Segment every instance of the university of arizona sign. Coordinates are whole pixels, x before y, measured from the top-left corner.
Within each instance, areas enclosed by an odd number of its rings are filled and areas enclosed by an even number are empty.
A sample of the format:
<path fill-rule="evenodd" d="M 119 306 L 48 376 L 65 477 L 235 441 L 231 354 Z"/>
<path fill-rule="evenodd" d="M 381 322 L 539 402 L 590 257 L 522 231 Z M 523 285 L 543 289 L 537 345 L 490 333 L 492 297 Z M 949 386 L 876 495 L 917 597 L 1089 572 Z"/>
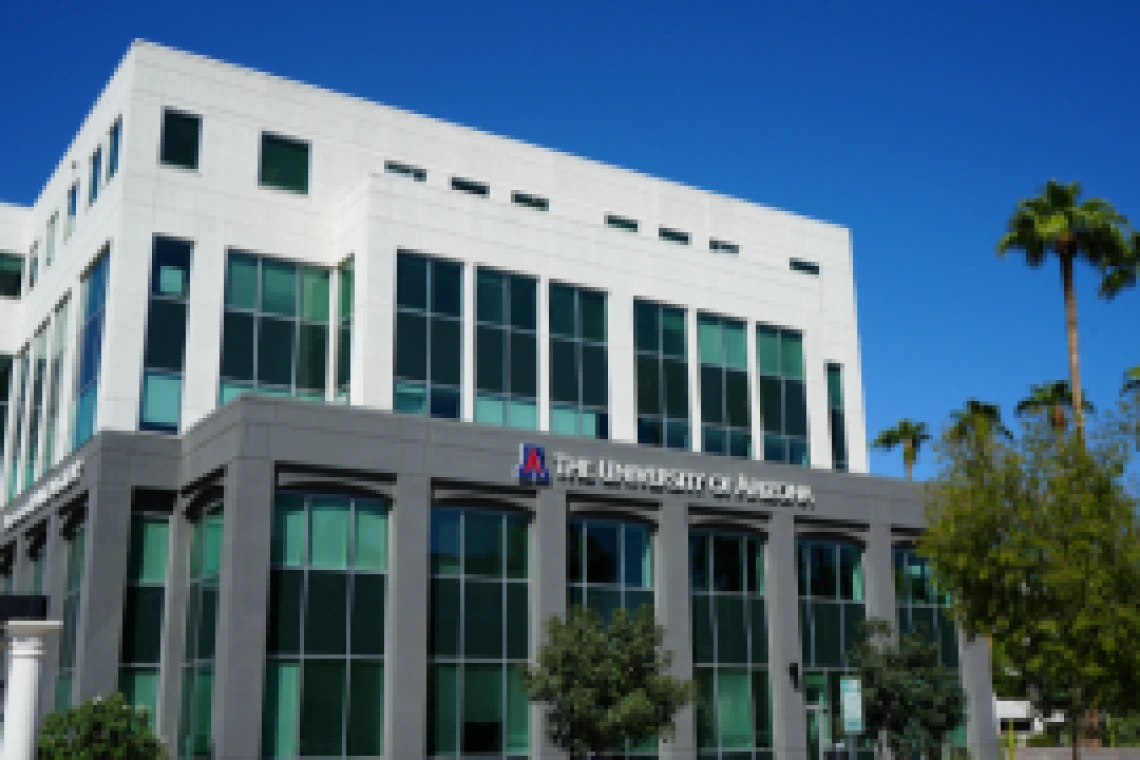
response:
<path fill-rule="evenodd" d="M 559 481 L 623 489 L 706 496 L 745 502 L 759 502 L 811 508 L 816 504 L 810 486 L 799 484 L 765 480 L 741 473 L 708 473 L 649 465 L 624 463 L 609 459 L 581 457 L 561 452 L 553 452 L 553 476 Z M 524 482 L 535 484 L 548 484 L 551 480 L 544 447 L 522 443 L 519 463 L 515 468 L 515 475 Z"/>

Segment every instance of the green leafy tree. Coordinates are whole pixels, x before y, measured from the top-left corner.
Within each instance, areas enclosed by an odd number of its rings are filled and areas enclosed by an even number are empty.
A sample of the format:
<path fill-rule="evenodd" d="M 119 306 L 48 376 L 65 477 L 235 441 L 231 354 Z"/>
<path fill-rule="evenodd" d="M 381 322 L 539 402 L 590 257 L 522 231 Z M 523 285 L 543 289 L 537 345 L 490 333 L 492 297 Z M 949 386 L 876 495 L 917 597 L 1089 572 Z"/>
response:
<path fill-rule="evenodd" d="M 574 606 L 565 619 L 551 618 L 546 624 L 546 640 L 540 650 L 536 667 L 527 670 L 523 680 L 532 700 L 547 705 L 548 733 L 555 746 L 575 754 L 592 752 L 600 759 L 629 742 L 635 744 L 672 735 L 675 714 L 694 697 L 694 684 L 669 675 L 673 655 L 663 647 L 664 629 L 656 623 L 652 609 L 644 606 L 634 617 L 619 609 L 607 626 L 592 610 Z"/>
<path fill-rule="evenodd" d="M 942 665 L 931 632 L 922 630 L 901 636 L 897 643 L 892 640 L 890 624 L 886 620 L 872 619 L 862 624 L 859 637 L 849 654 L 849 661 L 860 679 L 864 704 L 864 725 L 869 736 L 885 737 L 887 745 L 896 758 L 914 757 L 923 752 L 927 758 L 936 758 L 950 733 L 964 722 L 966 697 L 956 673 Z"/>
<path fill-rule="evenodd" d="M 1030 394 L 1018 403 L 1014 413 L 1021 418 L 1036 414 L 1043 414 L 1047 416 L 1051 427 L 1056 431 L 1064 430 L 1068 425 L 1069 414 L 1072 414 L 1074 401 L 1069 383 L 1066 379 L 1052 382 L 1031 386 Z M 1090 401 L 1083 400 L 1083 412 L 1093 412 L 1094 408 Z"/>
<path fill-rule="evenodd" d="M 951 422 L 945 433 L 958 442 L 977 448 L 985 448 L 987 443 L 997 437 L 1008 439 L 1012 438 L 1012 432 L 1003 424 L 1000 408 L 996 405 L 973 398 L 968 398 L 963 409 L 951 412 Z"/>
<path fill-rule="evenodd" d="M 1074 285 L 1074 263 L 1080 259 L 1098 269 L 1101 276 L 1100 291 L 1101 298 L 1110 299 L 1135 282 L 1136 239 L 1130 239 L 1127 219 L 1108 202 L 1098 198 L 1081 199 L 1082 189 L 1079 182 L 1066 183 L 1050 180 L 1041 189 L 1039 195 L 1019 201 L 1007 224 L 1007 230 L 997 244 L 997 254 L 1002 256 L 1011 251 L 1022 251 L 1029 266 L 1037 269 L 1053 256 L 1060 264 L 1066 323 L 1069 370 L 1077 429 L 1083 430 L 1083 390 L 1081 382 L 1078 342 L 1077 309 Z"/>
<path fill-rule="evenodd" d="M 882 431 L 872 443 L 873 448 L 888 451 L 901 445 L 907 481 L 913 480 L 913 468 L 923 444 L 931 439 L 927 424 L 909 419 L 901 419 L 892 427 Z"/>
<path fill-rule="evenodd" d="M 91 700 L 77 707 L 49 715 L 45 718 L 40 732 L 38 756 L 43 760 L 165 760 L 167 752 L 152 730 L 148 713 L 128 705 L 121 694 L 115 693 L 106 698 Z"/>
<path fill-rule="evenodd" d="M 1083 434 L 1076 429 L 1056 433 L 1041 416 L 1028 420 L 1013 440 L 995 439 L 987 456 L 980 458 L 969 444 L 949 436 L 940 443 L 940 471 L 927 487 L 928 528 L 919 550 L 933 562 L 937 585 L 952 596 L 956 617 L 969 636 L 990 635 L 1001 648 L 1008 668 L 1024 681 L 1030 699 L 1040 712 L 1064 711 L 1073 737 L 1089 729 L 1086 710 L 1104 710 L 1121 715 L 1138 707 L 1140 695 L 1140 610 L 1135 601 L 1140 582 L 1140 525 L 1135 502 L 1124 486 L 1129 442 L 1112 420 L 1104 419 Z"/>

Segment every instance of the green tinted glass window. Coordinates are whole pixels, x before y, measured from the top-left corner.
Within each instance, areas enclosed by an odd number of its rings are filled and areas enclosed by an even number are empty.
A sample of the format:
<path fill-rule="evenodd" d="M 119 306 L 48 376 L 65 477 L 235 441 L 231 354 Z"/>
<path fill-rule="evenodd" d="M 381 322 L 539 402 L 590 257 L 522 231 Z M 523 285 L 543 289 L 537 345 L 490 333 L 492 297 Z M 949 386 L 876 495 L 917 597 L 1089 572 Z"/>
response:
<path fill-rule="evenodd" d="M 808 466 L 808 416 L 804 378 L 803 339 L 799 331 L 759 324 L 757 328 L 757 367 L 760 374 L 759 386 L 760 408 L 765 435 L 763 452 L 765 460 Z"/>
<path fill-rule="evenodd" d="M 199 163 L 201 124 L 201 117 L 168 109 L 163 110 L 160 153 L 160 160 L 163 164 L 193 170 L 198 169 Z"/>
<path fill-rule="evenodd" d="M 388 539 L 387 506 L 381 501 L 340 496 L 279 492 L 275 499 L 266 668 L 267 682 L 262 721 L 264 749 L 271 756 L 288 756 L 295 745 L 301 755 L 316 753 L 334 757 L 379 754 L 383 744 L 384 656 Z"/>
<path fill-rule="evenodd" d="M 702 452 L 713 454 L 746 457 L 751 456 L 751 407 L 748 380 L 746 349 L 746 326 L 741 322 L 709 314 L 698 314 L 698 337 L 701 366 L 699 371 L 702 421 Z"/>
<path fill-rule="evenodd" d="M 397 256 L 396 350 L 394 408 L 402 412 L 457 418 L 460 413 L 459 399 L 463 364 L 462 316 L 463 268 L 461 264 L 400 251 Z"/>
<path fill-rule="evenodd" d="M 432 570 L 429 628 L 428 752 L 433 755 L 502 752 L 509 747 L 511 752 L 526 755 L 529 750 L 529 704 L 519 678 L 510 674 L 529 658 L 529 585 L 527 581 L 527 521 L 520 515 L 476 508 L 433 507 L 431 520 Z"/>
<path fill-rule="evenodd" d="M 685 343 L 685 314 L 683 310 L 660 305 L 646 301 L 636 300 L 634 304 L 634 321 L 636 357 L 635 366 L 638 442 L 647 445 L 686 449 L 689 445 L 688 382 Z"/>
<path fill-rule="evenodd" d="M 306 142 L 275 134 L 262 133 L 259 172 L 259 182 L 262 186 L 279 188 L 301 194 L 307 194 L 309 189 L 310 145 Z"/>

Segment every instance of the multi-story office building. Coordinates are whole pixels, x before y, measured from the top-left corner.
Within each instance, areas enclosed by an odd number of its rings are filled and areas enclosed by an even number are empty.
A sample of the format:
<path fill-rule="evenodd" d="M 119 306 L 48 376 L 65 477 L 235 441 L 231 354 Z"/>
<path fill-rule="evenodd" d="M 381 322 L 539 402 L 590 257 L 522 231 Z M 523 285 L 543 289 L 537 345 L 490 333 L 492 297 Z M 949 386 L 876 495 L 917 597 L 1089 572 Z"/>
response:
<path fill-rule="evenodd" d="M 535 657 L 545 620 L 580 602 L 604 612 L 652 604 L 667 633 L 676 672 L 699 683 L 699 701 L 680 715 L 674 739 L 628 749 L 630 757 L 814 758 L 842 739 L 838 690 L 856 623 L 869 616 L 927 625 L 970 693 L 969 719 L 958 739 L 983 756 L 994 747 L 987 653 L 962 639 L 947 619 L 911 544 L 924 526 L 918 492 L 908 484 L 868 477 L 850 236 L 847 230 L 146 43 L 134 44 L 31 208 L 0 207 L 0 329 L 0 384 L 4 385 L 2 574 L 5 589 L 46 594 L 64 630 L 47 654 L 42 712 L 117 690 L 154 713 L 160 734 L 180 756 L 558 757 L 521 685 L 518 665 Z"/>

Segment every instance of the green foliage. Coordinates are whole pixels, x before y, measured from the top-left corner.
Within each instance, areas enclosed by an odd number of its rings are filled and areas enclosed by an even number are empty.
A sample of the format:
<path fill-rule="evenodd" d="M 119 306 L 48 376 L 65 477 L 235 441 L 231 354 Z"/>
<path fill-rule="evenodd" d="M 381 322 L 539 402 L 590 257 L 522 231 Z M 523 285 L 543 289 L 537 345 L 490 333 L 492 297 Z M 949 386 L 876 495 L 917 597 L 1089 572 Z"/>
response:
<path fill-rule="evenodd" d="M 1019 201 L 1007 224 L 1007 231 L 998 242 L 997 249 L 999 256 L 1015 250 L 1022 252 L 1031 267 L 1040 267 L 1051 254 L 1063 259 L 1081 259 L 1101 270 L 1100 292 L 1103 297 L 1110 298 L 1135 282 L 1135 244 L 1129 238 L 1128 220 L 1108 202 L 1100 198 L 1081 199 L 1082 189 L 1079 182 L 1066 183 L 1050 180 L 1040 190 L 1039 195 Z"/>
<path fill-rule="evenodd" d="M 1035 734 L 1031 735 L 1026 738 L 1026 746 L 1032 748 L 1049 748 L 1062 746 L 1060 737 L 1054 732 L 1046 731 L 1039 734 Z"/>
<path fill-rule="evenodd" d="M 868 735 L 884 734 L 889 748 L 896 757 L 916 756 L 923 751 L 926 757 L 938 757 L 948 734 L 964 721 L 966 698 L 956 673 L 940 664 L 937 647 L 928 631 L 904 635 L 896 643 L 892 641 L 890 623 L 880 619 L 871 619 L 862 624 L 859 639 L 849 654 L 849 659 L 861 681 L 864 700 L 864 722 Z"/>
<path fill-rule="evenodd" d="M 165 748 L 153 733 L 148 714 L 127 704 L 121 694 L 115 693 L 106 698 L 88 701 L 78 707 L 49 715 L 44 720 L 40 734 L 38 755 L 41 760 L 163 760 L 168 756 Z"/>
<path fill-rule="evenodd" d="M 1068 425 L 1068 415 L 1072 413 L 1074 403 L 1070 384 L 1066 379 L 1031 386 L 1030 395 L 1019 402 L 1014 412 L 1020 417 L 1042 414 L 1047 414 L 1052 428 L 1059 431 Z M 1082 401 L 1082 407 L 1087 412 L 1094 412 L 1094 407 L 1087 399 Z"/>
<path fill-rule="evenodd" d="M 969 444 L 977 447 L 997 437 L 1012 439 L 1012 433 L 1002 422 L 1000 408 L 996 405 L 973 398 L 966 400 L 964 408 L 951 413 L 951 423 L 945 434 L 961 444 Z"/>
<path fill-rule="evenodd" d="M 1028 696 L 1041 713 L 1062 710 L 1073 723 L 1090 708 L 1119 712 L 1137 708 L 1140 696 L 1140 610 L 1135 602 L 1140 582 L 1140 526 L 1136 503 L 1124 486 L 1129 441 L 1118 421 L 1108 418 L 1094 421 L 1085 435 L 1071 429 L 1055 431 L 1044 414 L 1029 418 L 1015 440 L 994 439 L 983 449 L 949 435 L 939 444 L 940 471 L 927 490 L 928 529 L 919 546 L 935 567 L 936 583 L 953 597 L 956 617 L 968 635 L 990 635 L 1001 651 L 1006 668 L 1023 680 Z"/>
<path fill-rule="evenodd" d="M 1118 717 L 1110 715 L 1106 717 L 1105 737 L 1109 747 L 1140 747 L 1140 712 Z"/>
<path fill-rule="evenodd" d="M 876 449 L 891 450 L 901 445 L 903 449 L 903 457 L 908 479 L 911 478 L 914 463 L 923 444 L 931 439 L 927 424 L 909 419 L 901 419 L 893 426 L 881 432 L 871 445 Z"/>
<path fill-rule="evenodd" d="M 555 617 L 546 622 L 547 638 L 539 653 L 538 664 L 524 675 L 524 682 L 532 700 L 548 705 L 547 720 L 549 734 L 555 745 L 571 753 L 593 752 L 599 755 L 630 742 L 637 743 L 672 734 L 674 715 L 693 698 L 693 684 L 668 675 L 673 655 L 663 648 L 664 629 L 656 623 L 652 609 L 644 606 L 635 617 L 619 609 L 607 627 L 592 610 L 574 606 L 564 621 Z"/>

